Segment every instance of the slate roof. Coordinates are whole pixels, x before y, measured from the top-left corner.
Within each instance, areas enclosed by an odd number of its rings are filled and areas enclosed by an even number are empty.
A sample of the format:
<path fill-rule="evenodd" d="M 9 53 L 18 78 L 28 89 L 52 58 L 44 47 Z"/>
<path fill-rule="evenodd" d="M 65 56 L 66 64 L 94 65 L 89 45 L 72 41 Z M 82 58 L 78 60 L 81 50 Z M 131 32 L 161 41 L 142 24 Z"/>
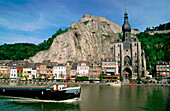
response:
<path fill-rule="evenodd" d="M 73 63 L 71 70 L 77 70 L 77 67 L 78 63 Z"/>

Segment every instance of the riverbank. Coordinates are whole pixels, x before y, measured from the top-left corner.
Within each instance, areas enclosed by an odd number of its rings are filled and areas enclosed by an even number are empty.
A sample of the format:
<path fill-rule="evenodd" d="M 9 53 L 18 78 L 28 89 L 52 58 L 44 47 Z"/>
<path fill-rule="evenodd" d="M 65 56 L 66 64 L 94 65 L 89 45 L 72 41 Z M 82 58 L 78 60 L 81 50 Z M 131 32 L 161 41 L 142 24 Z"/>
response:
<path fill-rule="evenodd" d="M 45 87 L 49 86 L 53 84 L 65 84 L 69 86 L 75 85 L 73 86 L 84 85 L 98 85 L 107 86 L 110 84 L 106 83 L 85 83 L 79 82 L 75 83 L 69 82 L 42 82 L 26 81 L 0 81 L 0 85 L 2 86 L 6 86 L 10 87 L 14 86 L 29 87 Z M 122 84 L 122 86 L 162 86 L 169 87 L 170 85 L 170 84 Z"/>

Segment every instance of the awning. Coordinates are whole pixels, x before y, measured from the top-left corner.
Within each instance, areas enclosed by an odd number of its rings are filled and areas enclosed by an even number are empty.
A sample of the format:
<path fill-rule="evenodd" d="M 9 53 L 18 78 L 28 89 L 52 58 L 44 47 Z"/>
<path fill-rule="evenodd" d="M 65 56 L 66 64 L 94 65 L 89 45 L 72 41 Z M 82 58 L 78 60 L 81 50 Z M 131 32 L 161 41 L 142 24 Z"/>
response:
<path fill-rule="evenodd" d="M 120 75 L 104 75 L 104 77 L 120 77 Z"/>
<path fill-rule="evenodd" d="M 106 72 L 115 72 L 115 70 L 106 70 Z M 102 71 L 105 72 L 105 70 Z"/>
<path fill-rule="evenodd" d="M 156 74 L 156 76 L 166 76 L 166 74 Z"/>
<path fill-rule="evenodd" d="M 78 75 L 78 77 L 88 77 L 88 75 Z"/>
<path fill-rule="evenodd" d="M 114 77 L 120 77 L 120 75 L 114 75 Z"/>

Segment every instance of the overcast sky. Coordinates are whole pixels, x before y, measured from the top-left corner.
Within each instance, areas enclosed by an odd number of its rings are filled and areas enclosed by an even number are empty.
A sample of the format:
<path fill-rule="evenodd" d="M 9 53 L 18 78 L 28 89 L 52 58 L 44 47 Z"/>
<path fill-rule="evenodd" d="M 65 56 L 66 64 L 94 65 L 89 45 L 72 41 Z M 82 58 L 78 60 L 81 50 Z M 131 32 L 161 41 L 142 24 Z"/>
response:
<path fill-rule="evenodd" d="M 72 22 L 79 21 L 84 14 L 89 14 L 95 16 L 100 16 L 105 17 L 110 20 L 122 26 L 124 17 L 125 7 L 125 0 L 0 0 L 0 45 L 7 43 L 7 44 L 12 43 L 31 43 L 38 44 L 46 40 L 60 28 L 64 29 L 70 27 Z M 138 29 L 143 32 L 146 27 L 158 26 L 157 25 L 165 23 L 170 22 L 170 0 L 126 0 L 127 7 L 127 11 L 129 16 L 129 22 L 131 25 L 132 29 Z"/>

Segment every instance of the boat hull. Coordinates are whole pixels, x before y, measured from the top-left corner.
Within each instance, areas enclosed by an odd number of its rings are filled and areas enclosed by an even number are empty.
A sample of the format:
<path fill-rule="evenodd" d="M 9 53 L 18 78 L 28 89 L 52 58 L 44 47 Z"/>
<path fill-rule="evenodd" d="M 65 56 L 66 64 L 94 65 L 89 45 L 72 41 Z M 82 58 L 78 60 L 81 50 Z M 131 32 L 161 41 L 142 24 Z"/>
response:
<path fill-rule="evenodd" d="M 18 88 L 4 87 L 0 87 L 0 95 L 8 96 L 21 97 L 32 98 L 44 100 L 64 100 L 76 98 L 80 98 L 80 89 L 72 90 L 69 91 L 65 90 L 60 90 L 62 91 L 57 90 L 53 90 L 49 88 Z"/>

